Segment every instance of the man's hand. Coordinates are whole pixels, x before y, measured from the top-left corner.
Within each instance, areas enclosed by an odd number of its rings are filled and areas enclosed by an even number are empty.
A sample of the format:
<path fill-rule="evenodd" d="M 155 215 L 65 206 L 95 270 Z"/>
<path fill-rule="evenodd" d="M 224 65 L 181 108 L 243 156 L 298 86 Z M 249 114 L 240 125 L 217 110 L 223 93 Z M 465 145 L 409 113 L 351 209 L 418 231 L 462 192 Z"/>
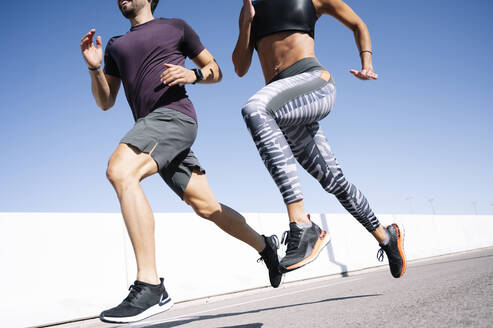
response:
<path fill-rule="evenodd" d="M 96 30 L 92 28 L 81 40 L 80 44 L 82 55 L 87 64 L 90 68 L 95 68 L 100 66 L 102 61 L 103 54 L 102 53 L 102 41 L 100 35 L 96 39 L 96 47 L 94 44 L 94 40 L 93 40 Z"/>
<path fill-rule="evenodd" d="M 241 15 L 242 21 L 243 19 L 245 23 L 250 23 L 252 22 L 255 15 L 255 10 L 251 1 L 252 0 L 243 0 L 243 6 Z"/>
<path fill-rule="evenodd" d="M 363 69 L 359 71 L 357 70 L 351 69 L 350 72 L 352 74 L 357 78 L 361 80 L 377 80 L 378 78 L 378 74 L 374 73 L 373 69 L 371 68 L 367 69 Z"/>
<path fill-rule="evenodd" d="M 173 86 L 179 84 L 191 84 L 195 82 L 197 78 L 194 72 L 182 66 L 170 64 L 165 64 L 163 65 L 168 68 L 161 74 L 161 82 L 166 85 Z"/>

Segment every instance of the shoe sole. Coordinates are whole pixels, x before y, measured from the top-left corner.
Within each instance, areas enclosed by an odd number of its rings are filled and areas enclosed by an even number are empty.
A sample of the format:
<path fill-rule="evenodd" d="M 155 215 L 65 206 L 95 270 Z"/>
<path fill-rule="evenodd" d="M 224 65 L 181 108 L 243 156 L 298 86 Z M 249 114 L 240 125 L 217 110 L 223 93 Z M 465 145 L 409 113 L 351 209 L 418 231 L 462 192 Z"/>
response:
<path fill-rule="evenodd" d="M 140 321 L 169 310 L 174 304 L 171 298 L 169 298 L 162 302 L 162 305 L 158 304 L 154 305 L 138 315 L 130 317 L 100 317 L 100 321 L 107 323 L 130 323 Z"/>
<path fill-rule="evenodd" d="M 277 235 L 273 235 L 269 237 L 263 236 L 265 237 L 265 241 L 268 247 L 269 246 L 274 251 L 278 260 L 277 268 L 279 268 L 279 259 L 277 251 L 279 247 L 279 245 Z M 268 270 L 269 274 L 269 280 L 271 287 L 276 288 L 277 288 L 282 284 L 284 279 L 284 275 L 283 274 L 279 272 L 281 274 L 281 278 L 279 283 L 277 284 L 273 284 L 270 278 L 270 270 Z M 274 236 L 275 236 L 276 242 L 271 242 Z M 265 262 L 264 262 L 265 264 L 267 263 Z M 277 271 L 276 274 L 278 273 Z"/>
<path fill-rule="evenodd" d="M 403 259 L 403 265 L 401 274 L 396 278 L 401 278 L 404 274 L 406 270 L 407 265 L 406 263 L 406 259 L 404 249 L 404 241 L 405 233 L 404 229 L 401 229 L 401 225 L 395 224 L 399 233 L 399 236 L 397 244 L 398 244 L 398 249 L 402 259 Z"/>
<path fill-rule="evenodd" d="M 274 284 L 270 281 L 270 277 L 269 276 L 269 280 L 271 287 L 276 288 L 277 288 L 283 283 L 284 279 L 284 275 L 285 274 L 281 273 L 281 278 L 279 284 Z"/>
<path fill-rule="evenodd" d="M 285 268 L 281 267 L 281 269 L 282 273 L 286 273 L 300 268 L 310 263 L 316 259 L 322 250 L 328 243 L 330 241 L 330 237 L 328 233 L 325 231 L 323 229 L 318 239 L 313 248 L 312 253 L 301 261 L 297 263 Z"/>
<path fill-rule="evenodd" d="M 398 249 L 400 257 L 402 258 L 402 263 L 403 261 L 401 272 L 399 276 L 395 276 L 392 274 L 393 277 L 397 279 L 402 277 L 404 274 L 406 270 L 406 260 L 404 248 L 404 243 L 405 231 L 402 225 L 394 222 L 390 225 L 384 228 L 387 228 L 391 226 L 395 226 L 395 229 L 398 235 L 397 244 Z"/>

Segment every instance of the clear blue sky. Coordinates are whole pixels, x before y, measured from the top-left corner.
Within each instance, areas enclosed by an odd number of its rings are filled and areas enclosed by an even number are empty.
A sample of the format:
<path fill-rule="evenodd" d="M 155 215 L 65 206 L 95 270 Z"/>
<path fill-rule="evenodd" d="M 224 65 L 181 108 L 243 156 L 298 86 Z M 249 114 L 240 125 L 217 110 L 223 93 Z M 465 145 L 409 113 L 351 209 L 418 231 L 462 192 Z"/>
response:
<path fill-rule="evenodd" d="M 348 73 L 349 69 L 359 67 L 358 55 L 351 32 L 331 17 L 323 17 L 316 25 L 316 52 L 319 59 L 335 77 L 338 94 L 335 109 L 321 124 L 336 156 L 349 179 L 364 191 L 376 213 L 431 213 L 429 199 L 433 198 L 437 214 L 457 214 L 474 213 L 474 201 L 480 214 L 493 213 L 492 172 L 493 131 L 491 62 L 493 47 L 491 42 L 493 2 L 486 0 L 464 1 L 361 1 L 346 1 L 367 23 L 372 36 L 375 68 L 382 78 L 376 82 L 360 82 Z M 91 96 L 89 75 L 80 54 L 79 39 L 91 28 L 96 28 L 105 43 L 112 36 L 125 33 L 130 27 L 117 8 L 116 0 L 52 1 L 8 1 L 2 5 L 1 98 L 0 154 L 0 211 L 53 212 L 119 212 L 119 206 L 115 194 L 105 177 L 107 160 L 120 139 L 133 124 L 132 116 L 122 91 L 115 107 L 108 112 L 99 111 Z M 197 109 L 200 125 L 198 138 L 193 148 L 207 170 L 210 183 L 219 200 L 245 212 L 284 212 L 282 199 L 263 164 L 241 118 L 241 106 L 264 84 L 257 59 L 248 75 L 242 79 L 235 77 L 230 57 L 237 37 L 237 19 L 242 0 L 161 1 L 155 16 L 184 18 L 198 32 L 207 48 L 215 55 L 225 75 L 221 84 L 189 86 L 189 94 Z M 155 211 L 162 212 L 190 211 L 157 176 L 144 181 L 143 186 Z M 300 171 L 307 209 L 312 213 L 344 211 L 333 196 L 326 194 L 312 178 Z"/>

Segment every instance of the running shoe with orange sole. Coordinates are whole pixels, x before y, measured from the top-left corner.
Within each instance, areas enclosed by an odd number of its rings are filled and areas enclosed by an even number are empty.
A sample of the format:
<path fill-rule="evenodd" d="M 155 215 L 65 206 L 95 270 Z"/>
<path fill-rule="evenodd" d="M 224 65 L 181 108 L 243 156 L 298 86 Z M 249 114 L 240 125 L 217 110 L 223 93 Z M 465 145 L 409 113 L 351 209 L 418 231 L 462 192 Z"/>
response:
<path fill-rule="evenodd" d="M 293 221 L 290 225 L 290 230 L 284 233 L 282 242 L 287 245 L 286 255 L 280 260 L 280 270 L 284 273 L 298 269 L 315 260 L 326 245 L 330 241 L 330 237 L 328 233 L 322 229 L 315 223 L 311 222 L 311 226 L 305 227 L 300 226 Z"/>
<path fill-rule="evenodd" d="M 384 258 L 384 251 L 387 256 L 391 273 L 394 278 L 399 278 L 403 276 L 406 270 L 406 261 L 404 251 L 404 233 L 395 222 L 385 228 L 389 235 L 389 243 L 386 245 L 380 244 L 381 249 L 377 252 L 377 258 L 381 263 Z"/>

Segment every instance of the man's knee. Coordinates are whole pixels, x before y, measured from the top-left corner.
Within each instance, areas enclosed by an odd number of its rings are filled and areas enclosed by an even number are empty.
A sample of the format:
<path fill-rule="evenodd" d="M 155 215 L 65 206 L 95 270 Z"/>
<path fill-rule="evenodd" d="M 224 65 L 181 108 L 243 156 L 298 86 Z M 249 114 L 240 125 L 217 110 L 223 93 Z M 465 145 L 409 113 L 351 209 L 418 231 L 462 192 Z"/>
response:
<path fill-rule="evenodd" d="M 222 207 L 217 201 L 213 193 L 208 184 L 205 173 L 194 170 L 194 171 L 183 194 L 183 199 L 185 203 L 192 207 L 197 215 L 205 219 L 215 222 L 217 215 L 222 211 Z"/>
<path fill-rule="evenodd" d="M 118 167 L 119 166 L 110 162 L 107 167 L 106 174 L 106 176 L 108 180 L 112 185 L 116 185 L 122 181 L 123 173 Z"/>
<path fill-rule="evenodd" d="M 112 185 L 116 187 L 124 185 L 136 179 L 132 171 L 127 168 L 124 164 L 118 161 L 110 159 L 107 167 L 106 174 L 107 178 Z"/>
<path fill-rule="evenodd" d="M 220 204 L 216 202 L 211 202 L 213 201 L 207 202 L 202 200 L 192 201 L 194 200 L 190 201 L 186 201 L 193 209 L 197 215 L 204 219 L 206 219 L 213 222 L 217 219 L 217 214 L 218 214 L 222 211 Z"/>

